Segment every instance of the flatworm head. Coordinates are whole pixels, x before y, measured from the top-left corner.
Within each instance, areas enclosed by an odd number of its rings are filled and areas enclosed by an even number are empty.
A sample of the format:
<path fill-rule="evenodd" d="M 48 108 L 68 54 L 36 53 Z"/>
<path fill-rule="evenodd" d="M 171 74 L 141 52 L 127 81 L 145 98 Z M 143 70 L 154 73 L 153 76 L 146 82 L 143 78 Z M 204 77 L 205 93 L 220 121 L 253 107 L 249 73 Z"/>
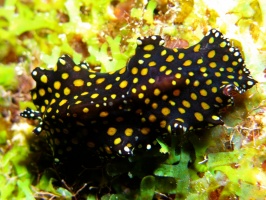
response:
<path fill-rule="evenodd" d="M 257 83 L 250 75 L 239 50 L 231 45 L 229 41 L 219 31 L 212 29 L 199 43 L 185 49 L 171 49 L 164 47 L 164 40 L 159 36 L 154 36 L 138 38 L 136 52 L 125 67 L 115 72 L 101 73 L 91 71 L 87 63 L 75 64 L 69 56 L 65 55 L 59 58 L 57 65 L 53 70 L 37 68 L 31 73 L 37 84 L 36 88 L 32 90 L 32 99 L 38 111 L 27 109 L 20 115 L 27 118 L 37 119 L 41 122 L 34 132 L 38 134 L 43 130 L 47 132 L 49 143 L 53 145 L 54 151 L 61 154 L 65 151 L 74 153 L 80 151 L 86 152 L 95 149 L 108 154 L 133 155 L 135 149 L 144 148 L 148 150 L 155 145 L 157 137 L 166 133 L 175 134 L 180 132 L 186 132 L 215 126 L 224 123 L 219 115 L 219 110 L 224 107 L 233 105 L 233 99 L 235 95 L 243 93 Z"/>

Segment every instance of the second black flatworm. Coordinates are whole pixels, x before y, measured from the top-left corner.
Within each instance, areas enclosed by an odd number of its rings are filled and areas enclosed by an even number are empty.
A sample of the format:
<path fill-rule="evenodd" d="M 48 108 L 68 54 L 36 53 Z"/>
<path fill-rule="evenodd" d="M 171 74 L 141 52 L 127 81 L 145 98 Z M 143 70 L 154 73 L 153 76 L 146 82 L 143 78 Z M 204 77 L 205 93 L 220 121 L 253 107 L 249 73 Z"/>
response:
<path fill-rule="evenodd" d="M 212 29 L 199 43 L 186 49 L 171 49 L 164 47 L 164 40 L 159 36 L 154 36 L 138 38 L 136 52 L 125 67 L 115 72 L 99 73 L 91 71 L 86 63 L 76 65 L 70 57 L 66 55 L 60 57 L 54 70 L 48 70 L 40 68 L 33 70 L 32 75 L 37 84 L 36 88 L 32 90 L 32 99 L 38 111 L 27 109 L 20 114 L 23 117 L 41 120 L 39 125 L 34 131 L 37 135 L 43 131 L 47 132 L 48 140 L 52 147 L 56 156 L 74 154 L 81 151 L 90 153 L 95 150 L 113 155 L 133 155 L 135 149 L 143 148 L 148 151 L 156 142 L 156 137 L 164 133 L 172 134 L 191 131 L 223 124 L 222 120 L 219 114 L 219 110 L 224 107 L 233 105 L 233 98 L 235 94 L 241 94 L 257 83 L 251 76 L 238 49 L 231 46 L 229 41 L 219 31 Z"/>

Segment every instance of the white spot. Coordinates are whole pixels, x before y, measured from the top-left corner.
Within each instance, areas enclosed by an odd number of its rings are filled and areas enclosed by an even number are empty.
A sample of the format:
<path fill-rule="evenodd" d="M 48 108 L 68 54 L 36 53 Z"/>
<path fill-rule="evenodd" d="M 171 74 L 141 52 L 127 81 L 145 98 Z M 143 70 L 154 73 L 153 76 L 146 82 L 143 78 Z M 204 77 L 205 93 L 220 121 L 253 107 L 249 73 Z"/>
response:
<path fill-rule="evenodd" d="M 165 44 L 165 40 L 161 39 L 163 40 L 160 40 L 159 45 L 162 46 Z"/>
<path fill-rule="evenodd" d="M 151 145 L 149 144 L 147 144 L 146 149 L 149 150 L 151 149 Z"/>
<path fill-rule="evenodd" d="M 130 150 L 126 145 L 124 148 L 125 153 L 126 152 L 130 152 Z"/>
<path fill-rule="evenodd" d="M 33 71 L 32 74 L 34 76 L 38 75 L 37 74 L 37 71 Z"/>
<path fill-rule="evenodd" d="M 156 40 L 158 38 L 154 35 L 152 36 L 151 37 L 152 40 Z"/>

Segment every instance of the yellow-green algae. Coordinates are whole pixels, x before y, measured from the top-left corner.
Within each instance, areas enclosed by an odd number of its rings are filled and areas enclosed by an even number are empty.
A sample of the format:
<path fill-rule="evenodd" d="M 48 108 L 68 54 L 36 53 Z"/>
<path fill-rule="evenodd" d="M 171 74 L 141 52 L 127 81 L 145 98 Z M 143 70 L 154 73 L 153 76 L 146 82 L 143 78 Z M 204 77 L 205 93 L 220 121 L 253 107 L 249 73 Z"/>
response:
<path fill-rule="evenodd" d="M 118 69 L 125 65 L 129 57 L 133 55 L 137 37 L 155 34 L 168 35 L 174 38 L 187 40 L 191 45 L 199 41 L 210 27 L 217 28 L 233 41 L 235 45 L 241 48 L 247 64 L 253 76 L 259 83 L 242 98 L 236 101 L 236 106 L 224 114 L 225 126 L 216 128 L 206 131 L 201 135 L 192 134 L 188 136 L 189 143 L 193 148 L 194 158 L 186 143 L 177 153 L 174 147 L 168 147 L 162 143 L 162 152 L 170 154 L 169 159 L 159 165 L 153 174 L 142 178 L 139 190 L 134 191 L 134 199 L 150 199 L 154 196 L 174 194 L 177 199 L 210 199 L 214 197 L 222 199 L 230 198 L 251 199 L 263 199 L 266 195 L 266 168 L 262 163 L 266 163 L 265 147 L 266 125 L 265 110 L 265 78 L 263 72 L 266 62 L 266 29 L 266 4 L 264 0 L 235 0 L 153 1 L 145 2 L 139 1 L 131 2 L 130 9 L 121 10 L 129 14 L 124 17 L 117 18 L 113 11 L 119 2 L 114 3 L 108 0 L 90 1 L 27 1 L 5 0 L 0 7 L 0 69 L 1 93 L 0 110 L 2 114 L 0 122 L 0 199 L 9 199 L 60 198 L 70 199 L 78 193 L 65 186 L 55 188 L 52 183 L 55 178 L 48 173 L 39 174 L 39 179 L 35 177 L 27 167 L 27 161 L 31 162 L 28 156 L 32 149 L 30 145 L 31 131 L 33 127 L 29 125 L 23 120 L 14 124 L 4 113 L 9 113 L 12 102 L 4 94 L 9 91 L 21 95 L 19 86 L 16 80 L 21 74 L 16 67 L 21 61 L 26 67 L 22 69 L 29 74 L 32 68 L 37 66 L 48 67 L 53 67 L 59 56 L 66 53 L 72 56 L 76 62 L 84 60 L 95 66 L 100 65 L 103 71 L 110 71 Z M 124 199 L 126 194 L 121 190 L 115 194 L 107 194 L 101 199 Z M 21 110 L 33 103 L 21 101 Z M 86 49 L 79 50 L 75 47 L 85 43 Z M 86 199 L 96 199 L 95 195 L 88 193 Z M 120 174 L 115 169 L 110 175 Z"/>

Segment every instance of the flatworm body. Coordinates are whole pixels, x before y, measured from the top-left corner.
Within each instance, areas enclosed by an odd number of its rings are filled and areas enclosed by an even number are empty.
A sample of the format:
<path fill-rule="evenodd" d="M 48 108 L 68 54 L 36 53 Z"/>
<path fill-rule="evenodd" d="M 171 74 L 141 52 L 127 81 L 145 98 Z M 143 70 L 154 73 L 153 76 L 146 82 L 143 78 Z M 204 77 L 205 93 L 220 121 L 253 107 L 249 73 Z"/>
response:
<path fill-rule="evenodd" d="M 149 150 L 156 142 L 156 138 L 163 134 L 173 134 L 201 129 L 224 124 L 219 114 L 219 110 L 224 107 L 233 105 L 233 97 L 237 94 L 241 94 L 257 83 L 251 76 L 238 49 L 231 46 L 229 41 L 218 31 L 213 29 L 197 44 L 185 49 L 171 49 L 164 47 L 164 40 L 159 36 L 153 36 L 142 38 L 138 38 L 136 52 L 125 67 L 115 72 L 101 73 L 92 71 L 86 63 L 76 65 L 70 57 L 65 55 L 59 58 L 57 65 L 53 70 L 37 68 L 31 73 L 37 84 L 36 88 L 32 90 L 32 99 L 38 110 L 26 109 L 20 116 L 40 120 L 39 126 L 33 131 L 38 134 L 45 129 L 49 142 L 52 146 L 56 156 L 66 153 L 74 153 L 79 151 L 88 152 L 98 151 L 113 155 L 133 155 L 135 149 L 145 148 Z"/>

